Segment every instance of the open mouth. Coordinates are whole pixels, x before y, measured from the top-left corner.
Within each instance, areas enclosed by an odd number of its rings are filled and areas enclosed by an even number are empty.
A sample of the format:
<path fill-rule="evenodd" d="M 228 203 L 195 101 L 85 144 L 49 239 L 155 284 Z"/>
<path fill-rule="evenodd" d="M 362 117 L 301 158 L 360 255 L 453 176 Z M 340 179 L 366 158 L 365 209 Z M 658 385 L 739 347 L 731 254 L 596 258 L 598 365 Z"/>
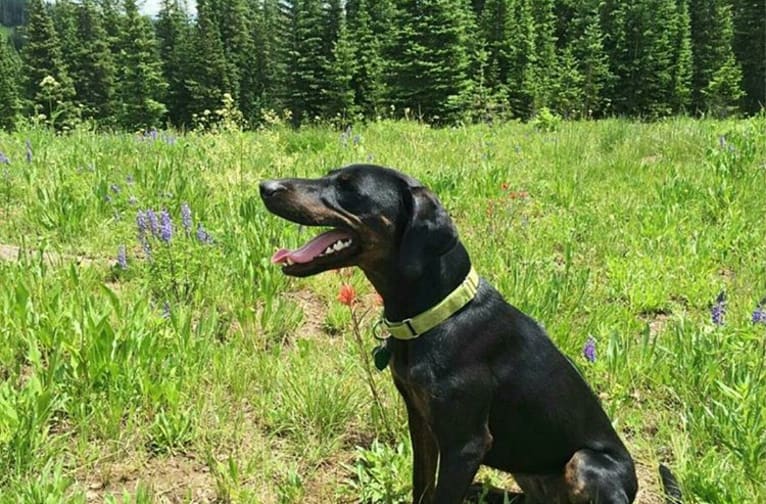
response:
<path fill-rule="evenodd" d="M 344 266 L 345 261 L 357 253 L 358 249 L 357 241 L 351 232 L 338 228 L 334 228 L 318 235 L 296 250 L 280 249 L 271 258 L 272 263 L 282 265 L 284 273 L 298 273 L 321 269 L 321 270 Z"/>

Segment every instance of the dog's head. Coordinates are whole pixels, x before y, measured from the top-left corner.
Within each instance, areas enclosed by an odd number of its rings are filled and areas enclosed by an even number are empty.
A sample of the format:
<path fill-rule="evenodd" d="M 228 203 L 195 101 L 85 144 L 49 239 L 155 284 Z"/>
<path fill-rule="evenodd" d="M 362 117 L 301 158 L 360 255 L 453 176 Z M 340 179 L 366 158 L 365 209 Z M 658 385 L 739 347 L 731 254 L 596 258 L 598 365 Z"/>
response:
<path fill-rule="evenodd" d="M 350 266 L 359 266 L 366 271 L 394 269 L 408 277 L 417 277 L 427 262 L 449 250 L 458 240 L 457 232 L 448 214 L 435 196 L 415 179 L 391 169 L 372 165 L 351 165 L 331 172 L 318 179 L 280 179 L 263 181 L 260 185 L 260 195 L 269 211 L 285 219 L 306 226 L 318 226 L 330 228 L 295 250 L 280 249 L 272 258 L 272 262 L 283 265 L 283 273 L 294 276 L 307 276 L 331 269 Z"/>

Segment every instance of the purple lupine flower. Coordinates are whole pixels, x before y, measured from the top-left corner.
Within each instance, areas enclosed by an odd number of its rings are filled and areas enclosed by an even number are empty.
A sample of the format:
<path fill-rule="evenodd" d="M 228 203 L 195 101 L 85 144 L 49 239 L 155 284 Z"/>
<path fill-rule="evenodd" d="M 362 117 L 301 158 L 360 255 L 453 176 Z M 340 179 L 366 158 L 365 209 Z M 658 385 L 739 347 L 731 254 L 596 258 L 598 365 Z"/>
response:
<path fill-rule="evenodd" d="M 165 135 L 164 136 L 164 140 L 166 144 L 171 145 L 171 146 L 176 144 L 177 138 L 176 136 L 167 134 Z"/>
<path fill-rule="evenodd" d="M 597 354 L 596 353 L 596 343 L 595 339 L 591 336 L 589 336 L 583 348 L 583 355 L 585 359 L 592 363 L 596 361 Z"/>
<path fill-rule="evenodd" d="M 163 304 L 162 311 L 162 317 L 165 319 L 169 319 L 171 316 L 171 309 L 169 301 L 166 300 Z"/>
<path fill-rule="evenodd" d="M 32 149 L 31 142 L 28 138 L 25 143 L 26 157 L 26 159 L 27 163 L 31 163 L 33 159 L 33 153 Z"/>
<path fill-rule="evenodd" d="M 183 227 L 188 235 L 191 231 L 192 225 L 192 213 L 190 207 L 185 201 L 181 206 L 181 213 L 182 223 Z"/>
<path fill-rule="evenodd" d="M 206 231 L 201 223 L 198 223 L 196 234 L 198 241 L 204 244 L 212 244 L 213 242 L 212 238 L 208 232 Z"/>
<path fill-rule="evenodd" d="M 144 138 L 145 140 L 149 140 L 156 141 L 159 135 L 158 130 L 154 127 L 144 133 Z"/>
<path fill-rule="evenodd" d="M 754 311 L 752 315 L 752 323 L 755 324 L 761 323 L 762 324 L 766 324 L 766 298 L 761 300 L 761 301 Z"/>
<path fill-rule="evenodd" d="M 158 236 L 159 232 L 159 221 L 157 216 L 154 210 L 150 209 L 146 211 L 146 216 L 149 226 L 149 228 L 154 236 Z"/>
<path fill-rule="evenodd" d="M 720 326 L 724 324 L 724 320 L 726 311 L 726 299 L 724 291 L 721 291 L 717 297 L 715 302 L 711 308 L 711 317 L 713 324 Z"/>
<path fill-rule="evenodd" d="M 124 270 L 128 268 L 127 257 L 126 246 L 121 244 L 118 248 L 117 259 L 117 264 L 120 268 Z"/>
<path fill-rule="evenodd" d="M 1 151 L 0 152 L 0 164 L 4 164 L 9 165 L 11 162 L 9 158 Z"/>
<path fill-rule="evenodd" d="M 173 233 L 173 229 L 172 222 L 169 212 L 166 210 L 162 210 L 160 214 L 160 224 L 159 235 L 160 239 L 166 243 L 169 243 L 172 238 Z"/>
<path fill-rule="evenodd" d="M 147 216 L 145 212 L 138 210 L 136 217 L 136 222 L 138 233 L 139 239 L 143 239 L 146 235 L 147 227 Z"/>

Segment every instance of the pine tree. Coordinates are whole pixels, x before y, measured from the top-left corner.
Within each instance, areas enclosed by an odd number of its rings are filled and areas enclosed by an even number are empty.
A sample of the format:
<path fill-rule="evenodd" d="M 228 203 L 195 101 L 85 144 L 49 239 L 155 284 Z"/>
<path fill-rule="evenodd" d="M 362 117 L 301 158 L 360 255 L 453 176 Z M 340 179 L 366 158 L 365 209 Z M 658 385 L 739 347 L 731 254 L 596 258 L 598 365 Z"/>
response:
<path fill-rule="evenodd" d="M 160 100 L 165 93 L 167 85 L 162 77 L 161 63 L 153 30 L 149 20 L 139 13 L 135 0 L 124 0 L 125 16 L 122 21 L 120 47 L 118 96 L 119 100 L 118 121 L 123 128 L 134 130 L 156 127 L 161 123 L 167 111 L 166 107 Z"/>
<path fill-rule="evenodd" d="M 228 79 L 232 94 L 238 105 L 239 110 L 247 117 L 254 117 L 257 112 L 256 75 L 255 70 L 256 62 L 255 43 L 252 35 L 253 29 L 253 17 L 245 0 L 228 0 L 219 6 L 218 24 L 227 65 Z"/>
<path fill-rule="evenodd" d="M 323 21 L 322 2 L 318 0 L 295 0 L 290 11 L 290 32 L 288 44 L 287 76 L 288 82 L 288 106 L 291 111 L 294 123 L 298 124 L 306 119 L 311 120 L 321 117 L 323 109 L 323 89 L 327 81 L 324 39 L 325 27 Z"/>
<path fill-rule="evenodd" d="M 523 86 L 527 94 L 531 99 L 532 112 L 551 105 L 553 101 L 553 91 L 555 87 L 557 59 L 556 48 L 556 20 L 553 8 L 553 0 L 532 0 L 530 8 L 534 30 L 532 45 L 533 49 L 525 73 Z"/>
<path fill-rule="evenodd" d="M 467 50 L 470 44 L 469 33 L 471 27 L 469 7 L 460 0 L 429 0 L 425 1 L 399 0 L 396 4 L 393 41 L 389 54 L 389 93 L 391 101 L 401 110 L 407 107 L 416 115 L 429 121 L 438 123 L 454 121 L 461 117 L 471 98 L 473 84 L 469 76 L 470 57 Z"/>
<path fill-rule="evenodd" d="M 0 129 L 12 130 L 14 127 L 20 111 L 21 105 L 19 98 L 19 87 L 18 83 L 19 73 L 19 61 L 14 49 L 10 45 L 4 36 L 0 36 Z"/>
<path fill-rule="evenodd" d="M 189 70 L 188 56 L 191 52 L 191 30 L 186 9 L 178 0 L 163 0 L 155 26 L 164 79 L 168 83 L 167 93 L 164 100 L 168 109 L 168 117 L 171 123 L 177 126 L 191 125 L 191 117 L 190 104 L 192 100 L 186 81 Z"/>
<path fill-rule="evenodd" d="M 197 22 L 193 40 L 193 52 L 190 63 L 190 71 L 187 75 L 187 84 L 194 107 L 193 113 L 209 115 L 221 106 L 224 94 L 233 92 L 229 79 L 230 75 L 223 45 L 212 5 L 208 0 L 199 0 L 197 4 Z"/>
<path fill-rule="evenodd" d="M 345 123 L 356 114 L 354 90 L 352 86 L 352 80 L 356 72 L 356 63 L 353 46 L 345 22 L 341 16 L 336 39 L 326 70 L 327 84 L 324 91 L 325 99 L 324 117 L 332 119 L 340 118 Z"/>
<path fill-rule="evenodd" d="M 100 14 L 95 4 L 90 0 L 84 0 L 76 9 L 76 37 L 78 42 L 73 49 L 71 73 L 76 90 L 77 100 L 82 109 L 83 117 L 96 119 L 103 124 L 113 120 L 116 85 L 115 79 L 117 71 Z"/>
<path fill-rule="evenodd" d="M 31 0 L 28 7 L 29 21 L 26 27 L 27 42 L 22 53 L 25 97 L 34 111 L 44 114 L 49 122 L 56 127 L 67 126 L 74 116 L 74 107 L 72 102 L 75 92 L 61 53 L 58 37 L 54 25 L 43 0 Z"/>
<path fill-rule="evenodd" d="M 712 111 L 718 114 L 724 113 L 734 107 L 743 94 L 741 88 L 742 73 L 733 51 L 733 27 L 732 8 L 727 0 L 691 0 L 690 5 L 694 62 L 693 93 L 695 106 L 702 112 Z"/>
<path fill-rule="evenodd" d="M 508 7 L 511 14 L 509 28 L 509 44 L 510 52 L 508 78 L 507 87 L 512 113 L 519 117 L 530 117 L 532 109 L 532 97 L 529 93 L 528 82 L 531 65 L 534 58 L 535 46 L 535 24 L 531 9 L 530 0 L 512 0 Z"/>
<path fill-rule="evenodd" d="M 568 44 L 577 63 L 577 68 L 581 78 L 581 100 L 576 114 L 582 117 L 601 116 L 605 111 L 606 104 L 605 91 L 613 77 L 609 68 L 609 63 L 604 44 L 605 37 L 601 27 L 599 12 L 599 0 L 579 1 L 572 9 L 571 31 Z"/>
<path fill-rule="evenodd" d="M 479 25 L 487 56 L 485 76 L 485 81 L 491 94 L 501 96 L 505 94 L 509 79 L 509 74 L 512 65 L 511 58 L 513 51 L 509 34 L 513 28 L 509 26 L 512 18 L 509 9 L 512 5 L 508 0 L 487 0 L 482 7 Z"/>
<path fill-rule="evenodd" d="M 679 12 L 677 19 L 676 33 L 675 40 L 676 50 L 674 58 L 675 62 L 674 66 L 675 70 L 673 78 L 673 108 L 675 112 L 683 112 L 687 110 L 691 103 L 692 92 L 693 62 L 691 31 L 691 22 L 689 13 L 687 0 L 679 0 L 678 8 Z"/>
<path fill-rule="evenodd" d="M 735 28 L 734 47 L 737 59 L 741 65 L 743 73 L 742 87 L 746 94 L 744 101 L 744 109 L 753 114 L 766 107 L 766 3 L 762 0 L 740 0 L 734 3 L 734 24 Z"/>
<path fill-rule="evenodd" d="M 280 5 L 280 0 L 263 0 L 262 4 L 253 6 L 255 13 L 255 19 L 253 25 L 253 37 L 256 57 L 254 70 L 255 100 L 253 116 L 263 110 L 281 111 L 287 107 L 287 70 L 286 33 L 289 33 L 290 14 L 289 10 L 283 10 Z M 257 117 L 249 117 L 252 123 Z"/>
<path fill-rule="evenodd" d="M 350 84 L 353 91 L 356 108 L 366 117 L 373 118 L 381 112 L 385 91 L 383 79 L 383 71 L 385 63 L 383 56 L 383 45 L 379 36 L 374 33 L 373 12 L 370 5 L 375 3 L 367 0 L 356 0 L 347 3 L 348 34 L 353 53 L 352 57 L 355 62 L 353 75 Z"/>

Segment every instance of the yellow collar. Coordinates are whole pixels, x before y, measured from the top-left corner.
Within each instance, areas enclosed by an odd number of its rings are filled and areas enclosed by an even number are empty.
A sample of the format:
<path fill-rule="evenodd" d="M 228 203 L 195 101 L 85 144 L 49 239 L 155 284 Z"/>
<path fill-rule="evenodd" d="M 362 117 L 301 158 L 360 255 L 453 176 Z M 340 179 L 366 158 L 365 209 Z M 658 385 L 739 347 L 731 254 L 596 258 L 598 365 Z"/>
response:
<path fill-rule="evenodd" d="M 392 322 L 383 317 L 383 323 L 394 338 L 401 340 L 412 340 L 442 323 L 467 304 L 474 298 L 478 290 L 479 276 L 472 266 L 469 273 L 461 284 L 441 301 L 430 309 L 415 316 L 399 322 Z"/>

